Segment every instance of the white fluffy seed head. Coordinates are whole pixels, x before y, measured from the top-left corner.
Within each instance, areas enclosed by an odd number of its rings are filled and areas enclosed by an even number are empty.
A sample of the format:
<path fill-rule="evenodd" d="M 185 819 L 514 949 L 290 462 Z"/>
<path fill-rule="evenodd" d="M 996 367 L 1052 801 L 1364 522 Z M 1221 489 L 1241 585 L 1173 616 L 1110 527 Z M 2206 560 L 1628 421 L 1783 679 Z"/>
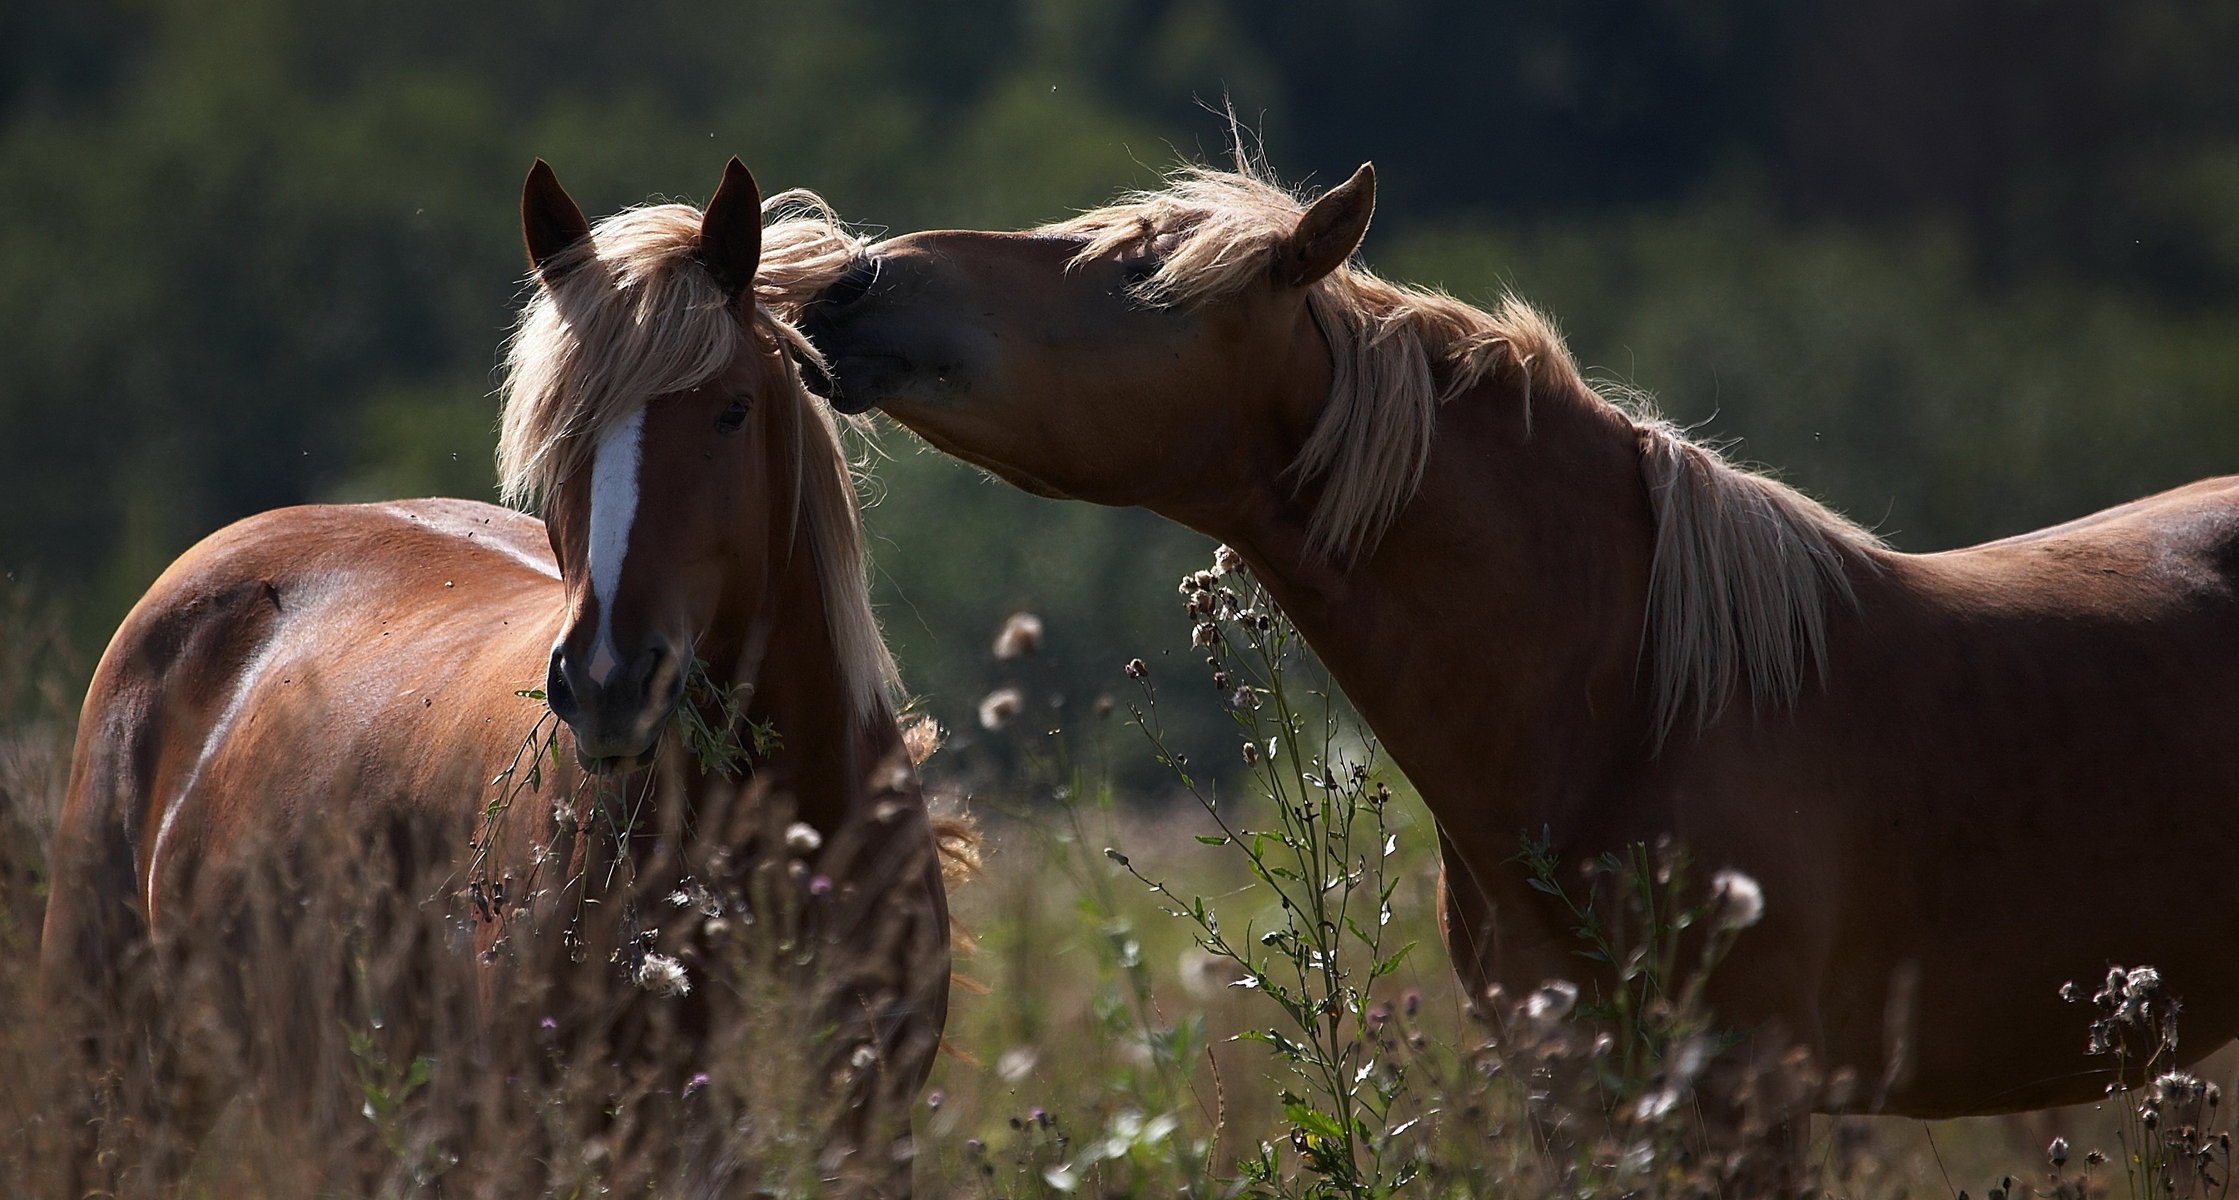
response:
<path fill-rule="evenodd" d="M 677 997 L 687 995 L 692 988 L 685 967 L 676 959 L 668 955 L 648 952 L 638 966 L 636 982 L 641 988 L 659 995 Z"/>
<path fill-rule="evenodd" d="M 1757 924 L 1764 916 L 1765 904 L 1761 887 L 1752 877 L 1728 868 L 1717 873 L 1712 879 L 1712 890 L 1716 903 L 1713 916 L 1719 929 L 1740 930 Z"/>

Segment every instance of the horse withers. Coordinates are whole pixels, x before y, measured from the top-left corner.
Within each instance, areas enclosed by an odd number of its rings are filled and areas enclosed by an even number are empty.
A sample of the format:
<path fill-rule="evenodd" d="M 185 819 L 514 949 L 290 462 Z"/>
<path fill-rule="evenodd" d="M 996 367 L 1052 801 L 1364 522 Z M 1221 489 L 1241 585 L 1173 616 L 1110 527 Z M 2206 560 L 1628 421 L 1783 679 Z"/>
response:
<path fill-rule="evenodd" d="M 1823 1069 L 1857 1073 L 1851 1106 L 1941 1118 L 2098 1098 L 2114 1063 L 2085 1053 L 2090 1014 L 2060 1000 L 2061 985 L 2147 964 L 2185 1005 L 2182 1059 L 2201 1057 L 2239 1029 L 2239 875 L 2183 867 L 2197 848 L 2239 844 L 2239 480 L 2210 479 L 2032 535 L 1942 553 L 1904 554 L 1794 490 L 1733 465 L 1641 407 L 1617 405 L 1586 383 L 1549 320 L 1512 298 L 1490 311 L 1379 278 L 1350 261 L 1371 222 L 1376 177 L 1366 168 L 1307 204 L 1247 168 L 1187 170 L 1169 186 L 1027 233 L 934 230 L 879 243 L 813 307 L 803 327 L 826 355 L 839 407 L 880 408 L 937 447 L 1038 494 L 1149 508 L 1233 546 L 1268 586 L 1422 796 L 1440 828 L 1446 944 L 1472 994 L 1497 980 L 1516 994 L 1581 972 L 1570 916 L 1515 865 L 1527 835 L 1572 866 L 1629 843 L 1673 837 L 1706 869 L 1736 868 L 1761 882 L 1765 911 L 1710 984 L 1720 1018 L 1806 1047 Z"/>
<path fill-rule="evenodd" d="M 734 158 L 705 212 L 674 203 L 625 211 L 592 227 L 541 161 L 521 198 L 536 286 L 509 347 L 499 463 L 508 500 L 540 501 L 546 520 L 459 499 L 294 508 L 254 516 L 209 537 L 166 570 L 113 637 L 86 699 L 56 851 L 41 967 L 48 1009 L 89 1053 L 83 1183 L 168 1188 L 230 1096 L 243 1095 L 266 1126 L 316 1148 L 372 1138 L 381 1168 L 416 1181 L 449 1175 L 500 1191 L 556 1187 L 577 1175 L 714 1196 L 781 1184 L 895 1195 L 909 1191 L 909 1112 L 940 1042 L 950 962 L 941 852 L 893 711 L 894 670 L 869 608 L 853 484 L 832 417 L 803 393 L 795 361 L 816 357 L 786 320 L 798 297 L 851 255 L 851 242 L 811 196 L 779 196 L 769 228 L 754 180 Z M 315 1151 L 299 1185 L 347 1170 Z"/>

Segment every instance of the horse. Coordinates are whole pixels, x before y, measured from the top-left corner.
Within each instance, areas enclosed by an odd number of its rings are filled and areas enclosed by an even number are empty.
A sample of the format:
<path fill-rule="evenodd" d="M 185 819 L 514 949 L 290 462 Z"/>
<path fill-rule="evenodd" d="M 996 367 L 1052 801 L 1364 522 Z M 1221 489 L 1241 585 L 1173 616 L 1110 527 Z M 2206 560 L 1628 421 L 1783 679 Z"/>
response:
<path fill-rule="evenodd" d="M 935 447 L 1038 495 L 1146 508 L 1234 548 L 1285 610 L 1436 819 L 1443 942 L 1469 993 L 1580 978 L 1572 916 L 1515 865 L 1527 835 L 1573 867 L 1609 849 L 1670 836 L 1704 866 L 1738 870 L 1760 883 L 1765 911 L 1709 984 L 1717 1017 L 1869 1083 L 1819 1106 L 1943 1118 L 2096 1099 L 2115 1071 L 2086 1052 L 2089 1015 L 2061 1002 L 2063 984 L 2146 963 L 2184 1004 L 2186 1061 L 2239 1032 L 2239 876 L 2195 867 L 2197 849 L 2239 840 L 2239 477 L 2204 480 L 2035 533 L 1951 551 L 1913 555 L 1584 378 L 1550 319 L 1510 294 L 1489 310 L 1380 278 L 1353 261 L 1375 207 L 1372 165 L 1305 203 L 1246 165 L 1184 169 L 1156 188 L 1030 232 L 926 231 L 878 242 L 812 306 L 802 326 L 830 366 L 829 398 L 844 413 L 878 408 Z"/>
<path fill-rule="evenodd" d="M 809 193 L 762 197 L 735 157 L 705 211 L 675 203 L 629 209 L 592 226 L 541 159 L 525 181 L 521 211 L 534 284 L 507 350 L 499 460 L 505 501 L 541 504 L 544 520 L 492 504 L 446 499 L 277 509 L 219 530 L 173 563 L 131 611 L 99 662 L 79 724 L 42 945 L 42 994 L 99 1071 L 151 1064 L 163 1133 L 123 1155 L 131 1184 L 171 1188 L 229 1094 L 247 1091 L 281 1127 L 328 1138 L 377 1114 L 374 1099 L 318 1093 L 311 1065 L 335 1066 L 335 1021 L 370 1012 L 337 1072 L 390 1103 L 424 1082 L 401 1013 L 447 972 L 466 973 L 464 1031 L 435 1046 L 506 1085 L 462 1100 L 544 1120 L 535 1094 L 609 1068 L 627 1094 L 594 1096 L 582 1146 L 536 1149 L 553 1162 L 576 1150 L 653 1162 L 639 1185 L 729 1196 L 788 1179 L 850 1194 L 910 1192 L 910 1115 L 945 1024 L 950 939 L 942 867 L 964 833 L 930 820 L 894 705 L 897 675 L 871 610 L 854 481 L 832 416 L 804 392 L 798 364 L 817 360 L 786 314 L 854 255 L 850 238 Z M 738 1099 L 775 1096 L 789 1057 L 800 1093 L 834 1102 L 806 1167 L 756 1159 L 740 1145 Z M 758 959 L 789 965 L 803 983 L 756 990 L 737 967 Z M 363 897 L 332 902 L 335 869 L 363 863 Z M 476 1167 L 473 1127 L 444 1152 Z M 491 1187 L 516 1194 L 550 1185 L 533 1175 Z M 768 1035 L 751 1055 L 732 1044 L 755 1028 Z"/>

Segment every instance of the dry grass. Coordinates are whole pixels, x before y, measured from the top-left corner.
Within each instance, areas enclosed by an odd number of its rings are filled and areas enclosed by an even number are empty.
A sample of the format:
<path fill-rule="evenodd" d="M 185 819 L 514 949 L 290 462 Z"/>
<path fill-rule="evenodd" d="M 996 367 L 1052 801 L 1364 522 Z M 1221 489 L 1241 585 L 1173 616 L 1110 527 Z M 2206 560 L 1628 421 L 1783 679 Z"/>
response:
<path fill-rule="evenodd" d="M 670 1194 L 684 1167 L 779 1195 L 819 1195 L 817 1150 L 838 1114 L 773 964 L 772 922 L 737 930 L 730 985 L 767 996 L 765 1014 L 712 1032 L 646 1025 L 635 1067 L 616 1067 L 569 1052 L 543 1017 L 597 1010 L 600 997 L 524 991 L 494 1038 L 467 1018 L 465 976 L 429 966 L 461 957 L 445 913 L 390 902 L 418 886 L 395 877 L 395 859 L 335 855 L 353 869 L 272 880 L 272 895 L 323 897 L 281 921 L 252 912 L 256 962 L 207 948 L 166 992 L 171 1046 L 311 1082 L 306 1090 L 252 1089 L 218 1109 L 194 1097 L 106 1092 L 107 1146 L 124 1157 L 164 1154 L 180 1125 L 211 1124 L 186 1189 L 197 1196 Z M 1281 1098 L 1297 1085 L 1266 1044 L 1237 1037 L 1280 1023 L 1265 995 L 1231 986 L 1237 971 L 1200 948 L 1189 925 L 1104 854 L 1115 846 L 1178 895 L 1206 898 L 1233 930 L 1279 928 L 1285 915 L 1250 878 L 1200 809 L 1172 798 L 1111 796 L 1102 763 L 1142 751 L 1139 735 L 1107 706 L 1047 710 L 1023 661 L 1017 671 L 1031 722 L 957 736 L 927 775 L 969 804 L 986 829 L 985 875 L 957 891 L 954 907 L 978 946 L 960 958 L 945 1051 L 915 1111 L 918 1193 L 943 1197 L 1338 1195 L 1308 1166 L 1316 1135 Z M 1393 804 L 1393 939 L 1420 947 L 1373 987 L 1358 1036 L 1385 1070 L 1403 1072 L 1392 1123 L 1409 1122 L 1392 1144 L 1423 1165 L 1403 1196 L 1615 1194 L 1565 1165 L 1651 1143 L 1659 1157 L 1626 1194 L 1755 1194 L 1706 1141 L 1625 1142 L 1595 1099 L 1596 1028 L 1527 996 L 1492 1005 L 1494 1024 L 1472 1014 L 1447 971 L 1431 924 L 1434 853 L 1418 804 Z M 0 1040 L 0 1169 L 17 1195 L 65 1195 L 66 1125 L 93 1084 L 69 1070 L 58 1031 L 32 1005 L 45 838 L 59 800 L 79 668 L 66 660 L 53 616 L 9 592 L 0 640 Z M 1938 1124 L 1859 1118 L 1814 1121 L 1811 1167 L 1829 1194 L 1854 1197 L 2133 1194 L 2118 1161 L 2085 1168 L 2090 1148 L 2120 1155 L 2124 1102 L 2088 1109 Z M 2073 1147 L 2059 1180 L 2045 1154 L 2056 1135 Z M 1272 1165 L 1275 1181 L 1246 1186 L 1239 1178 L 1256 1161 Z M 259 1018 L 239 1027 L 217 1018 L 228 1005 Z M 1772 1097 L 1769 1072 L 1744 1099 Z"/>

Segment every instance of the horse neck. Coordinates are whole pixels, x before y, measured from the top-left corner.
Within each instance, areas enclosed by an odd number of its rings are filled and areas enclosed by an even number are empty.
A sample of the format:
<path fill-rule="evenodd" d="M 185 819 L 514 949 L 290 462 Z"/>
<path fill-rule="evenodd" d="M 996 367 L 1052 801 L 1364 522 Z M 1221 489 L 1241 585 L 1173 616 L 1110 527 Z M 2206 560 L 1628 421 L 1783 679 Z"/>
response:
<path fill-rule="evenodd" d="M 1627 417 L 1581 386 L 1535 385 L 1528 429 L 1522 382 L 1511 369 L 1444 404 L 1420 490 L 1373 549 L 1351 568 L 1332 564 L 1313 550 L 1307 536 L 1316 489 L 1293 494 L 1282 480 L 1267 486 L 1225 527 L 1205 527 L 1244 555 L 1454 839 L 1490 839 L 1487 850 L 1513 854 L 1517 832 L 1559 817 L 1566 800 L 1637 761 L 1649 719 L 1636 682 L 1653 542 L 1652 516 L 1640 473 L 1638 433 Z"/>
<path fill-rule="evenodd" d="M 852 672 L 842 658 L 805 528 L 778 548 L 767 614 L 749 628 L 740 662 L 731 680 L 716 679 L 718 685 L 750 684 L 747 719 L 775 731 L 779 746 L 756 766 L 756 779 L 794 806 L 797 817 L 828 833 L 859 817 L 884 797 L 916 793 L 916 785 L 894 716 L 883 702 L 865 708 L 851 693 Z"/>

